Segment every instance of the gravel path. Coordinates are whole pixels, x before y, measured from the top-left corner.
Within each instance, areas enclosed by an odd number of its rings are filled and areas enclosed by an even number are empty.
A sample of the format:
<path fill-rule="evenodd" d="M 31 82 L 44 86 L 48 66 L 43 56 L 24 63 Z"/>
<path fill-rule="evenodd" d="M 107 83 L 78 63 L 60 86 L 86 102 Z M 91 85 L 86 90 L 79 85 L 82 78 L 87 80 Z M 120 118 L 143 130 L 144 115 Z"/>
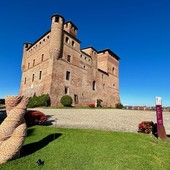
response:
<path fill-rule="evenodd" d="M 155 111 L 147 111 L 129 110 L 107 109 L 48 109 L 37 108 L 31 110 L 38 110 L 42 112 L 47 115 L 48 119 L 48 124 L 56 127 L 75 128 L 97 129 L 114 131 L 133 132 L 137 132 L 138 128 L 138 124 L 142 121 L 152 121 L 156 124 L 156 115 Z M 163 112 L 164 123 L 165 129 L 167 134 L 170 135 L 170 112 Z M 3 121 L 4 117 L 5 110 L 1 109 L 0 110 L 0 122 Z"/>
<path fill-rule="evenodd" d="M 152 121 L 156 123 L 156 115 L 155 111 L 145 111 L 129 110 L 107 109 L 42 109 L 38 108 L 34 110 L 38 110 L 44 113 L 48 116 L 48 123 L 51 124 L 56 127 L 77 128 L 83 128 L 98 129 L 116 131 L 133 132 L 137 132 L 138 128 L 138 124 L 142 121 L 149 120 L 147 121 Z M 164 124 L 166 131 L 167 134 L 170 134 L 170 112 L 164 112 L 163 115 L 164 120 Z"/>

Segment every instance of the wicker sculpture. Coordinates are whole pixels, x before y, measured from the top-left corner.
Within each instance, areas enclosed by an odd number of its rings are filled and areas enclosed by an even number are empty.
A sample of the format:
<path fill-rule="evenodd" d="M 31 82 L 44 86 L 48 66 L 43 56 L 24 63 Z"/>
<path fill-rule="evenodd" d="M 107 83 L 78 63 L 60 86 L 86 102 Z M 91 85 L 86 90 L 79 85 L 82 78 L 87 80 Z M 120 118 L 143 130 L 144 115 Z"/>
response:
<path fill-rule="evenodd" d="M 29 98 L 28 97 L 16 96 L 7 96 L 5 99 L 6 110 L 7 116 L 0 126 L 0 164 L 4 163 L 8 161 L 19 157 L 20 155 L 20 150 L 22 146 L 27 133 L 27 127 L 25 122 L 24 117 L 27 107 L 29 100 Z"/>

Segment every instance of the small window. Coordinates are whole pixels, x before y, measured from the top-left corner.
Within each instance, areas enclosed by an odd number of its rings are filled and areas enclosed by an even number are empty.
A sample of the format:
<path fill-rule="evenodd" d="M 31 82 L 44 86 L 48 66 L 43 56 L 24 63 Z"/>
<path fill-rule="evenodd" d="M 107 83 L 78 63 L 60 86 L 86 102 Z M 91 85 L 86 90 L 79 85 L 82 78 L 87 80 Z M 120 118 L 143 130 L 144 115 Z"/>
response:
<path fill-rule="evenodd" d="M 59 20 L 59 16 L 56 16 L 55 18 L 55 22 L 57 22 L 58 24 Z"/>
<path fill-rule="evenodd" d="M 26 80 L 27 80 L 25 76 L 24 84 L 26 84 Z"/>
<path fill-rule="evenodd" d="M 64 92 L 65 90 L 65 94 L 69 94 L 69 88 L 67 87 L 65 87 Z"/>
<path fill-rule="evenodd" d="M 74 94 L 74 103 L 77 104 L 78 104 L 78 95 Z"/>
<path fill-rule="evenodd" d="M 105 88 L 105 84 L 103 84 L 103 90 Z"/>
<path fill-rule="evenodd" d="M 96 90 L 96 83 L 97 82 L 93 81 L 92 86 L 92 90 Z"/>
<path fill-rule="evenodd" d="M 69 44 L 69 38 L 67 36 L 65 40 L 66 42 L 67 43 Z"/>
<path fill-rule="evenodd" d="M 72 46 L 75 47 L 75 43 L 76 42 L 72 41 Z"/>
<path fill-rule="evenodd" d="M 67 61 L 70 62 L 71 62 L 71 56 L 69 54 L 67 57 Z"/>
<path fill-rule="evenodd" d="M 112 74 L 114 74 L 115 70 L 113 66 L 112 70 Z"/>
<path fill-rule="evenodd" d="M 32 76 L 32 82 L 34 82 L 34 73 Z"/>
<path fill-rule="evenodd" d="M 77 28 L 73 27 L 73 30 L 76 31 L 76 29 Z"/>
<path fill-rule="evenodd" d="M 70 80 L 70 72 L 68 70 L 66 73 L 66 80 Z"/>
<path fill-rule="evenodd" d="M 41 62 L 44 61 L 44 54 L 42 54 L 41 61 Z"/>
<path fill-rule="evenodd" d="M 35 58 L 33 61 L 33 67 L 35 64 Z"/>
<path fill-rule="evenodd" d="M 39 80 L 41 80 L 42 76 L 42 71 L 40 71 L 39 74 Z"/>
<path fill-rule="evenodd" d="M 28 63 L 28 70 L 30 67 L 30 63 Z"/>
<path fill-rule="evenodd" d="M 102 73 L 102 80 L 104 76 Z"/>

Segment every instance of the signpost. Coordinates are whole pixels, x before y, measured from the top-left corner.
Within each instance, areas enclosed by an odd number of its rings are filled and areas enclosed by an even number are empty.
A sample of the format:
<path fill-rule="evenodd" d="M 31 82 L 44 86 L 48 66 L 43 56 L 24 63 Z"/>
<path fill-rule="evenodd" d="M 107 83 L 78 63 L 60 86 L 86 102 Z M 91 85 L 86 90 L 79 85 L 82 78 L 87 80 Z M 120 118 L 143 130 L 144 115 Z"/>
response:
<path fill-rule="evenodd" d="M 156 97 L 156 112 L 157 122 L 157 126 L 158 138 L 165 139 L 167 139 L 167 137 L 163 123 L 163 119 L 162 108 L 162 101 L 161 97 Z"/>

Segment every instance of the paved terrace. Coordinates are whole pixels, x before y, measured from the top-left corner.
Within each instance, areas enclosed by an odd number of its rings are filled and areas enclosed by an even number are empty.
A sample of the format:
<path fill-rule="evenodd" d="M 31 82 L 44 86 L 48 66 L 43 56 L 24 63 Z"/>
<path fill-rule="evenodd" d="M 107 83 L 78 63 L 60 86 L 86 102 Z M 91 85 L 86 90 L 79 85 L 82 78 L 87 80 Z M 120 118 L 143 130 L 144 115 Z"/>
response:
<path fill-rule="evenodd" d="M 152 121 L 156 124 L 156 112 L 154 111 L 147 111 L 129 110 L 107 109 L 46 109 L 37 108 L 32 110 L 38 110 L 44 113 L 48 116 L 48 123 L 55 127 L 74 128 L 98 129 L 105 130 L 116 131 L 133 132 L 137 132 L 138 128 L 138 124 L 142 121 Z M 163 115 L 164 120 L 164 124 L 166 131 L 167 134 L 170 135 L 170 112 L 164 112 Z M 0 109 L 0 118 L 3 117 L 3 113 L 4 111 Z"/>

